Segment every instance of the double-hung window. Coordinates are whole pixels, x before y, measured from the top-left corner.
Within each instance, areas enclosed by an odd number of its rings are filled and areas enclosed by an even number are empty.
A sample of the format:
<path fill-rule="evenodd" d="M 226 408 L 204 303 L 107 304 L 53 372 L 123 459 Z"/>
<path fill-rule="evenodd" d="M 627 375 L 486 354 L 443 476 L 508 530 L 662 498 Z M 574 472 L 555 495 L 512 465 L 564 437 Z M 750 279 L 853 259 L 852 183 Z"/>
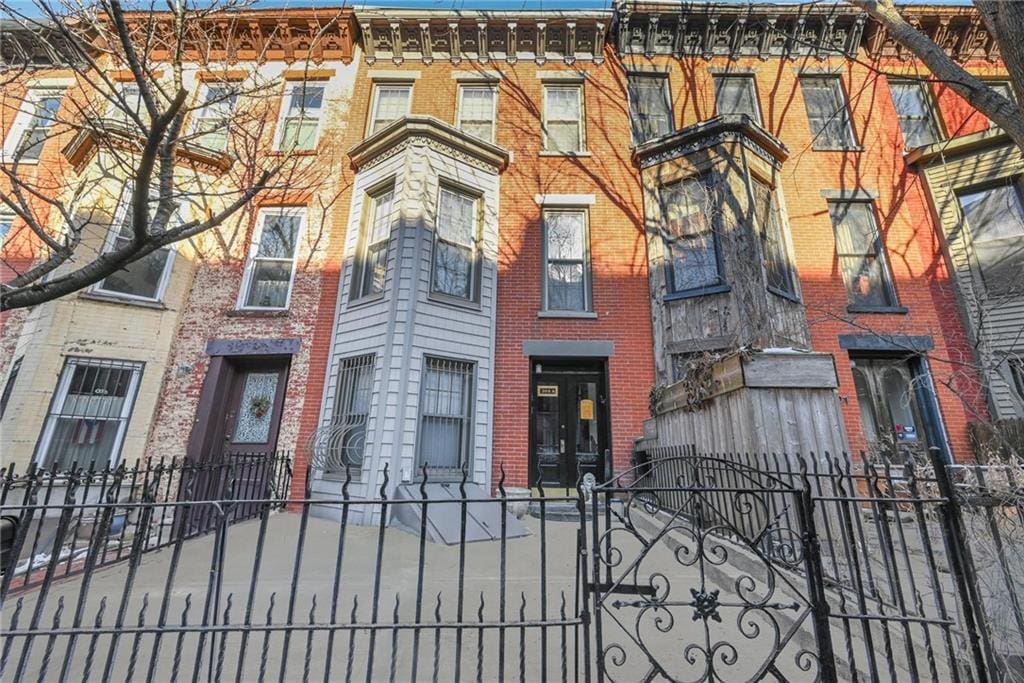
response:
<path fill-rule="evenodd" d="M 756 123 L 761 124 L 762 120 L 753 77 L 746 75 L 728 75 L 715 77 L 716 107 L 718 115 L 738 115 L 743 114 L 752 118 Z"/>
<path fill-rule="evenodd" d="M 168 245 L 124 266 L 95 285 L 92 291 L 122 298 L 156 302 L 162 300 L 172 269 L 175 251 Z M 114 252 L 129 246 L 132 242 L 135 234 L 132 220 L 133 206 L 131 188 L 125 187 L 121 200 L 115 212 L 105 247 L 105 252 Z M 180 224 L 180 214 L 176 209 L 164 229 L 169 229 Z M 155 201 L 149 211 L 150 218 L 153 218 L 156 209 Z"/>
<path fill-rule="evenodd" d="M 409 114 L 411 105 L 412 85 L 407 83 L 379 83 L 374 86 L 369 135 L 371 135 Z"/>
<path fill-rule="evenodd" d="M 371 404 L 375 355 L 368 354 L 344 359 L 340 363 L 335 408 L 332 418 L 329 446 L 333 456 L 325 463 L 327 472 L 343 471 L 346 466 L 361 467 L 364 458 L 366 430 Z"/>
<path fill-rule="evenodd" d="M 420 426 L 417 465 L 428 465 L 432 468 L 456 470 L 468 464 L 472 438 L 473 381 L 474 367 L 472 363 L 432 357 L 424 357 L 424 367 L 421 379 L 420 411 Z"/>
<path fill-rule="evenodd" d="M 707 177 L 686 179 L 663 187 L 660 194 L 664 224 L 662 238 L 665 251 L 667 283 L 669 293 L 696 292 L 722 283 L 714 227 L 716 206 L 714 188 L 710 185 Z"/>
<path fill-rule="evenodd" d="M 0 210 L 0 247 L 2 247 L 6 240 L 12 228 L 14 220 L 14 213 Z"/>
<path fill-rule="evenodd" d="M 849 111 L 843 87 L 837 76 L 802 76 L 800 82 L 812 136 L 812 148 L 818 150 L 846 149 L 855 147 L 855 143 Z"/>
<path fill-rule="evenodd" d="M 757 179 L 753 179 L 754 211 L 760 235 L 767 282 L 767 287 L 772 291 L 792 298 L 796 298 L 796 280 L 786 243 L 784 221 L 776 192 L 771 187 Z"/>
<path fill-rule="evenodd" d="M 477 287 L 479 223 L 479 210 L 480 198 L 452 188 L 441 186 L 436 219 L 432 269 L 432 293 L 474 302 L 477 297 Z"/>
<path fill-rule="evenodd" d="M 299 238 L 305 221 L 305 210 L 300 208 L 284 209 L 265 209 L 260 212 L 257 226 L 246 267 L 239 307 L 246 309 L 261 309 L 282 310 L 288 308 L 295 272 Z"/>
<path fill-rule="evenodd" d="M 669 80 L 667 75 L 635 72 L 628 75 L 628 90 L 634 143 L 638 144 L 671 132 L 673 128 L 671 104 L 669 93 Z"/>
<path fill-rule="evenodd" d="M 906 150 L 934 143 L 940 139 L 939 130 L 931 102 L 927 84 L 914 81 L 897 81 L 889 80 L 890 88 Z"/>
<path fill-rule="evenodd" d="M 583 122 L 583 86 L 578 84 L 569 85 L 544 85 L 544 150 L 553 152 L 568 153 L 582 152 L 585 147 L 585 140 Z"/>
<path fill-rule="evenodd" d="M 394 185 L 366 196 L 367 206 L 365 220 L 360 234 L 356 252 L 356 258 L 351 295 L 353 300 L 383 292 L 385 284 L 388 245 L 390 240 L 394 194 Z"/>
<path fill-rule="evenodd" d="M 587 215 L 584 210 L 572 209 L 545 210 L 543 218 L 545 237 L 545 310 L 554 311 L 584 312 L 590 310 L 590 278 L 588 258 Z"/>
<path fill-rule="evenodd" d="M 1007 81 L 991 81 L 986 83 L 989 87 L 1002 96 L 1012 102 L 1016 102 L 1016 97 L 1011 83 Z M 995 128 L 999 126 L 989 119 L 989 128 Z"/>
<path fill-rule="evenodd" d="M 37 459 L 40 465 L 49 469 L 66 470 L 75 464 L 86 469 L 92 463 L 97 469 L 114 465 L 117 461 L 132 410 L 142 372 L 142 364 L 128 361 L 75 358 L 68 358 L 64 364 L 37 449 Z"/>
<path fill-rule="evenodd" d="M 324 110 L 325 87 L 304 81 L 288 83 L 283 99 L 278 138 L 278 149 L 289 151 L 310 151 L 316 149 Z"/>
<path fill-rule="evenodd" d="M 148 112 L 142 99 L 141 90 L 137 83 L 123 82 L 117 85 L 111 96 L 105 117 L 123 126 L 131 127 L 136 125 L 134 117 L 139 117 L 143 123 L 148 121 Z"/>
<path fill-rule="evenodd" d="M 196 137 L 196 142 L 207 149 L 222 152 L 226 150 L 228 145 L 229 126 L 237 97 L 237 91 L 229 86 L 225 85 L 206 85 L 202 88 L 201 103 L 193 118 L 193 132 Z"/>
<path fill-rule="evenodd" d="M 883 247 L 872 204 L 861 201 L 844 201 L 840 202 L 830 202 L 829 207 L 836 240 L 836 253 L 842 273 L 851 307 L 882 308 L 891 307 L 896 304 L 891 278 L 884 256 Z"/>
<path fill-rule="evenodd" d="M 492 143 L 495 139 L 497 90 L 495 86 L 486 84 L 480 85 L 464 85 L 459 88 L 458 117 L 458 125 L 459 129 L 469 134 Z"/>
<path fill-rule="evenodd" d="M 974 254 L 987 290 L 991 294 L 1024 293 L 1024 199 L 1022 195 L 1021 182 L 1019 178 L 1005 184 L 959 194 L 958 198 L 964 219 L 969 230 Z"/>
<path fill-rule="evenodd" d="M 52 134 L 51 130 L 56 122 L 56 118 L 62 99 L 62 90 L 33 88 L 29 90 L 23 102 L 4 146 L 4 159 L 8 161 L 37 161 L 47 140 Z"/>

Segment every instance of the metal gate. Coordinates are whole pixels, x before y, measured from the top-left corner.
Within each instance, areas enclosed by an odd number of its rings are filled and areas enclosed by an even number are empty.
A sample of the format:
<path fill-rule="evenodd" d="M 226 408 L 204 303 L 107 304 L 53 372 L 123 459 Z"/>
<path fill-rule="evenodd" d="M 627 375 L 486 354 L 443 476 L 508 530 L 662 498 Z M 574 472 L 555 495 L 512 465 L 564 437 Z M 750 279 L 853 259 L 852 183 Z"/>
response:
<path fill-rule="evenodd" d="M 588 536 L 592 567 L 588 584 L 594 616 L 596 672 L 598 680 L 738 681 L 743 680 L 836 680 L 812 500 L 807 487 L 796 487 L 759 470 L 735 462 L 706 457 L 669 457 L 641 465 L 592 490 Z"/>

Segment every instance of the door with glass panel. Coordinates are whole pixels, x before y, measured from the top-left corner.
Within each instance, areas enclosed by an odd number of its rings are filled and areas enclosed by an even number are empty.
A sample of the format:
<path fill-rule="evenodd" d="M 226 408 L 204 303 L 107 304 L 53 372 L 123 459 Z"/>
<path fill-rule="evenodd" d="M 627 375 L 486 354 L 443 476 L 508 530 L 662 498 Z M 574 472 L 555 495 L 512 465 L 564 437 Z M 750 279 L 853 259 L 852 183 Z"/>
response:
<path fill-rule="evenodd" d="M 929 432 L 935 433 L 933 426 L 927 422 L 928 414 L 923 410 L 918 396 L 920 387 L 916 383 L 923 380 L 914 373 L 906 359 L 871 359 L 857 358 L 852 360 L 852 369 L 860 412 L 863 431 L 873 455 L 897 462 L 904 462 L 911 459 L 921 462 L 927 457 Z"/>

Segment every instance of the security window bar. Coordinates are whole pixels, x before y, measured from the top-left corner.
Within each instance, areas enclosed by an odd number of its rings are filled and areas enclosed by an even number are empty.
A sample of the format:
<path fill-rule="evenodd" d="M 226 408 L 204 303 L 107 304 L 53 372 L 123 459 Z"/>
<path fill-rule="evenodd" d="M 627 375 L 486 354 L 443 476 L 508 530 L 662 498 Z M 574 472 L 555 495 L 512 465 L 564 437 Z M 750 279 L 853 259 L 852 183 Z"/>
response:
<path fill-rule="evenodd" d="M 65 361 L 38 446 L 37 457 L 39 464 L 46 468 L 61 471 L 70 469 L 73 464 L 87 469 L 91 464 L 98 468 L 116 465 L 132 410 L 142 371 L 142 364 L 128 361 L 70 358 Z"/>
<path fill-rule="evenodd" d="M 855 148 L 855 143 L 849 111 L 842 85 L 838 77 L 803 76 L 800 81 L 812 135 L 812 148 L 818 150 L 828 150 Z"/>
<path fill-rule="evenodd" d="M 344 472 L 347 467 L 361 468 L 364 458 L 367 423 L 371 405 L 375 359 L 375 354 L 368 354 L 341 360 L 339 372 L 335 406 L 331 422 L 329 450 L 331 455 L 325 464 L 325 473 Z"/>
<path fill-rule="evenodd" d="M 750 76 L 723 76 L 715 78 L 716 106 L 718 115 L 747 115 L 760 125 L 762 121 L 754 79 Z"/>
<path fill-rule="evenodd" d="M 991 295 L 1018 294 L 1024 292 L 1024 277 L 1020 274 L 1024 268 L 1024 200 L 1020 177 L 1005 184 L 959 194 L 958 198 L 963 216 L 969 231 L 974 255 L 987 291 Z"/>
<path fill-rule="evenodd" d="M 924 83 L 912 81 L 890 81 L 890 88 L 906 149 L 912 149 L 937 142 L 941 138 L 928 90 L 928 86 Z"/>
<path fill-rule="evenodd" d="M 459 88 L 459 128 L 464 132 L 489 142 L 493 142 L 495 138 L 497 92 L 494 86 L 488 85 L 464 85 Z"/>
<path fill-rule="evenodd" d="M 667 76 L 660 74 L 649 74 L 631 73 L 628 78 L 628 90 L 634 143 L 638 144 L 669 133 L 674 130 L 669 87 L 669 81 Z"/>
<path fill-rule="evenodd" d="M 392 210 L 394 195 L 394 186 L 368 196 L 368 206 L 366 218 L 357 248 L 357 258 L 353 281 L 352 300 L 381 293 L 384 289 L 386 273 L 388 244 L 390 239 Z"/>
<path fill-rule="evenodd" d="M 229 87 L 221 85 L 208 85 L 203 88 L 202 99 L 202 104 L 196 113 L 193 120 L 193 132 L 196 136 L 196 143 L 208 149 L 221 152 L 226 151 L 228 144 L 229 126 L 237 98 L 237 92 Z"/>
<path fill-rule="evenodd" d="M 474 367 L 472 363 L 430 357 L 426 357 L 421 387 L 420 408 L 420 435 L 418 445 L 418 465 L 428 465 L 430 469 L 460 470 L 463 466 L 468 465 L 472 439 L 472 408 Z"/>
<path fill-rule="evenodd" d="M 286 309 L 289 304 L 296 263 L 297 245 L 305 215 L 303 210 L 266 210 L 260 213 L 257 235 L 253 243 L 246 273 L 242 307 L 252 309 Z"/>
<path fill-rule="evenodd" d="M 714 226 L 714 216 L 716 209 L 715 192 L 707 177 L 691 178 L 663 187 L 661 191 L 662 212 L 664 217 L 662 239 L 665 250 L 667 285 L 669 293 L 696 292 L 722 283 Z"/>
<path fill-rule="evenodd" d="M 279 127 L 279 137 L 278 148 L 283 150 L 306 151 L 314 150 L 317 146 L 321 120 L 324 112 L 324 87 L 303 82 L 290 84 L 285 93 L 282 108 L 282 116 Z"/>
<path fill-rule="evenodd" d="M 885 261 L 881 239 L 871 204 L 866 202 L 831 202 L 829 208 L 836 239 L 836 251 L 847 292 L 849 304 L 853 307 L 888 308 L 896 304 L 891 278 Z"/>
<path fill-rule="evenodd" d="M 0 398 L 0 420 L 4 415 L 18 377 L 23 357 L 17 357 L 12 364 Z"/>
<path fill-rule="evenodd" d="M 55 90 L 30 89 L 22 105 L 14 126 L 9 134 L 4 155 L 7 159 L 20 161 L 38 161 L 47 140 L 53 134 L 51 130 L 56 122 L 56 116 L 62 100 L 62 91 Z"/>
<path fill-rule="evenodd" d="M 476 300 L 477 260 L 477 245 L 479 230 L 479 198 L 447 187 L 442 187 L 439 192 L 439 198 L 436 222 L 433 254 L 432 293 L 470 301 Z"/>
<path fill-rule="evenodd" d="M 544 212 L 545 250 L 545 309 L 551 311 L 573 311 L 584 312 L 590 310 L 590 274 L 587 256 L 588 252 L 587 217 L 584 210 L 550 210 Z"/>
<path fill-rule="evenodd" d="M 409 114 L 412 90 L 412 84 L 377 84 L 374 89 L 374 101 L 369 134 L 373 134 Z"/>
<path fill-rule="evenodd" d="M 991 81 L 986 83 L 989 87 L 999 94 L 1012 102 L 1016 102 L 1016 97 L 1014 91 L 1010 82 L 1006 81 Z M 989 128 L 998 128 L 998 125 L 989 119 Z"/>
<path fill-rule="evenodd" d="M 164 247 L 126 265 L 97 284 L 93 291 L 123 298 L 157 302 L 162 299 L 172 269 L 174 250 L 170 247 Z M 117 251 L 130 245 L 134 237 L 134 231 L 132 223 L 132 195 L 130 189 L 125 188 L 121 201 L 114 215 L 114 219 L 105 249 L 107 253 Z M 180 214 L 175 210 L 165 229 L 173 227 L 180 223 Z M 155 214 L 156 207 L 155 203 L 150 208 L 149 214 L 152 219 Z"/>
<path fill-rule="evenodd" d="M 570 153 L 583 151 L 584 145 L 582 114 L 582 85 L 544 85 L 544 149 L 548 151 Z"/>
<path fill-rule="evenodd" d="M 796 298 L 796 279 L 785 240 L 785 225 L 776 192 L 767 184 L 753 179 L 754 211 L 762 246 L 762 250 L 768 289 L 791 298 Z"/>

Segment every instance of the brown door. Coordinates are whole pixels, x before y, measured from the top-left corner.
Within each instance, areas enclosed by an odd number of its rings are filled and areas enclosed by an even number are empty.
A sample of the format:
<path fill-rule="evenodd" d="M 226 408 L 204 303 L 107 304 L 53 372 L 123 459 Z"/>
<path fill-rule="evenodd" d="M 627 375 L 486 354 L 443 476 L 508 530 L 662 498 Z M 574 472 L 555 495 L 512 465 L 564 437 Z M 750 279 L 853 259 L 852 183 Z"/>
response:
<path fill-rule="evenodd" d="M 221 431 L 220 450 L 222 455 L 266 455 L 275 452 L 289 366 L 286 360 L 243 360 L 232 363 L 230 382 L 220 424 Z"/>

